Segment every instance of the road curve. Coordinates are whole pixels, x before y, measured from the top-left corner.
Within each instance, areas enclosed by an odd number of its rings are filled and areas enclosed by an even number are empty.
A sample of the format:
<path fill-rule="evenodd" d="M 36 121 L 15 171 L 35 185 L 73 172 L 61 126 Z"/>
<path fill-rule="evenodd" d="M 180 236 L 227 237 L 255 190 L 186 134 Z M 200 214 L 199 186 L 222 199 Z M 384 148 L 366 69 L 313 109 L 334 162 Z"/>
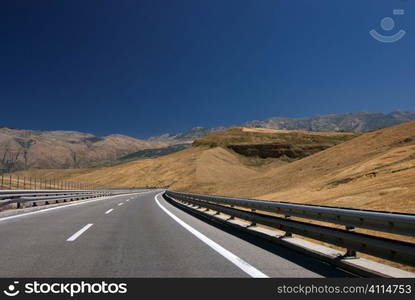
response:
<path fill-rule="evenodd" d="M 113 197 L 98 201 L 85 202 L 79 205 L 65 206 L 40 213 L 26 214 L 11 218 L 0 219 L 0 277 L 281 277 L 346 277 L 350 275 L 334 267 L 282 247 L 241 234 L 236 235 L 222 230 L 186 213 L 165 201 L 159 191 Z"/>

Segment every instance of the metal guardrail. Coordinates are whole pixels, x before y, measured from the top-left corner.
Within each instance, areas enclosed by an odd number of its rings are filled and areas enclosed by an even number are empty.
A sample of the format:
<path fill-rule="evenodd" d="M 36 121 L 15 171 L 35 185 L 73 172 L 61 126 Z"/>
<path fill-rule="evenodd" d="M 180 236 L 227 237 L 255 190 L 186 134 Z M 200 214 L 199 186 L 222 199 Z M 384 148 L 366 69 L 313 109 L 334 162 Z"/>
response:
<path fill-rule="evenodd" d="M 55 201 L 55 203 L 78 200 L 107 196 L 127 194 L 146 190 L 144 189 L 112 189 L 110 190 L 0 190 L 0 209 L 1 209 L 8 205 L 16 204 L 17 208 L 22 207 L 25 203 L 30 203 L 36 207 L 38 202 L 42 202 L 45 204 L 51 204 L 51 201 Z"/>
<path fill-rule="evenodd" d="M 180 193 L 172 191 L 165 191 L 167 196 L 176 200 L 230 215 L 231 219 L 235 217 L 249 221 L 255 224 L 263 224 L 286 232 L 286 237 L 295 234 L 336 245 L 347 249 L 345 257 L 356 256 L 356 251 L 408 265 L 415 266 L 415 244 L 361 233 L 353 232 L 354 228 L 363 228 L 381 232 L 385 232 L 411 236 L 415 236 L 415 215 L 362 210 L 346 209 L 331 207 L 295 204 L 284 202 L 276 202 L 237 198 L 233 198 L 189 193 Z M 290 219 L 291 215 L 302 219 L 323 221 L 346 226 L 345 229 L 333 228 Z M 258 213 L 258 211 L 270 212 L 283 215 L 281 217 Z M 247 208 L 252 211 L 243 210 L 237 208 Z"/>
<path fill-rule="evenodd" d="M 324 206 L 295 204 L 286 202 L 278 202 L 259 200 L 206 195 L 200 194 L 180 193 L 168 191 L 168 195 L 198 199 L 199 200 L 206 201 L 223 205 L 227 205 L 259 210 L 269 212 L 275 213 L 287 216 L 291 216 L 327 222 L 346 226 L 362 228 L 398 234 L 402 235 L 415 236 L 415 214 L 409 214 L 384 212 L 343 208 Z"/>

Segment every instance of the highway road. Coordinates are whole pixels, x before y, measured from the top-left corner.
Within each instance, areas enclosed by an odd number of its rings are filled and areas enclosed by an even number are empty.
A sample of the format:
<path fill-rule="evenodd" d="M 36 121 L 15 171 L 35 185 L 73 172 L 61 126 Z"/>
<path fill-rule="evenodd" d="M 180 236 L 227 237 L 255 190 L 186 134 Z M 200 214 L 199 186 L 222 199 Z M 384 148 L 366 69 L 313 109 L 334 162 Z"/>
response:
<path fill-rule="evenodd" d="M 177 208 L 164 200 L 159 190 L 137 194 L 112 197 L 99 200 L 89 200 L 81 203 L 12 216 L 0 218 L 0 277 L 350 277 L 348 273 L 304 255 L 253 237 L 222 230 L 195 217 Z"/>

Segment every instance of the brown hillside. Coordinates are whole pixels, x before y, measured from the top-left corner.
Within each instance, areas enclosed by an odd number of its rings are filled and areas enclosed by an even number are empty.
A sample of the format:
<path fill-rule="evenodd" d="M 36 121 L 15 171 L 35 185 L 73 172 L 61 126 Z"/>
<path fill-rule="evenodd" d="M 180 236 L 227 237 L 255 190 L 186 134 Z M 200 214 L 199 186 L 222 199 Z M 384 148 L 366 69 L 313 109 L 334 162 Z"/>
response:
<path fill-rule="evenodd" d="M 82 167 L 88 167 L 113 161 L 122 156 L 144 149 L 162 147 L 168 145 L 157 142 L 151 142 L 122 135 L 111 135 L 104 137 L 98 137 L 91 134 L 73 131 L 42 131 L 2 128 L 0 128 L 0 171 L 9 172 L 23 169 L 40 168 L 59 168 Z"/>
<path fill-rule="evenodd" d="M 237 196 L 255 197 L 263 199 L 362 208 L 408 212 L 415 213 L 415 121 L 364 134 L 359 137 L 297 161 L 272 169 L 258 177 L 236 183 L 231 186 L 220 185 L 215 187 L 214 192 L 218 194 L 225 194 Z"/>
<path fill-rule="evenodd" d="M 264 160 L 239 155 L 225 146 L 235 143 L 234 134 L 262 132 L 241 141 L 239 137 L 238 144 L 252 144 L 254 139 L 256 143 L 265 144 L 270 138 L 261 133 L 273 133 L 267 129 L 241 129 L 230 131 L 231 142 L 224 137 L 230 132 L 214 133 L 207 137 L 209 142 L 223 139 L 224 143 L 217 147 L 204 143 L 196 142 L 194 147 L 163 157 L 141 160 L 107 168 L 29 171 L 21 174 L 30 175 L 60 177 L 67 180 L 122 186 L 161 186 L 170 185 L 172 189 L 187 191 L 275 200 L 394 211 L 415 212 L 415 121 L 389 128 L 367 133 L 307 157 L 289 163 L 276 159 L 268 158 Z M 324 133 L 324 135 L 337 137 L 339 133 Z M 278 135 L 284 132 L 293 135 L 291 131 L 278 131 Z"/>
<path fill-rule="evenodd" d="M 70 169 L 62 170 L 58 169 L 50 170 L 35 170 L 16 172 L 21 176 L 42 177 L 92 183 L 104 186 L 165 186 L 169 185 L 175 189 L 196 189 L 203 186 L 207 189 L 212 186 L 222 183 L 232 183 L 236 180 L 241 180 L 252 177 L 259 176 L 259 171 L 265 167 L 257 168 L 249 167 L 240 162 L 238 155 L 222 148 L 193 147 L 168 155 L 153 159 L 148 159 L 138 160 L 116 166 L 84 169 Z"/>
<path fill-rule="evenodd" d="M 326 133 L 320 133 L 295 130 L 279 130 L 236 127 L 228 130 L 220 131 L 215 132 L 194 141 L 193 146 L 223 147 L 230 149 L 241 155 L 249 157 L 272 158 L 280 158 L 286 161 L 290 161 L 308 156 L 358 136 L 354 133 L 338 133 L 334 132 Z"/>
<path fill-rule="evenodd" d="M 227 146 L 240 145 L 245 145 L 249 147 L 261 145 L 271 145 L 274 149 L 276 144 L 287 144 L 297 151 L 301 151 L 301 146 L 307 147 L 312 146 L 325 148 L 356 136 L 349 133 L 312 133 L 301 131 L 293 131 L 258 129 L 234 128 L 227 130 L 212 133 L 206 137 L 196 140 L 193 147 L 167 156 L 130 162 L 107 168 L 76 169 L 60 170 L 34 170 L 18 173 L 22 176 L 44 177 L 105 185 L 118 186 L 170 186 L 175 189 L 211 191 L 215 186 L 222 184 L 230 184 L 259 176 L 268 170 L 282 164 L 287 163 L 288 157 L 284 156 L 281 160 L 239 155 L 233 151 Z"/>

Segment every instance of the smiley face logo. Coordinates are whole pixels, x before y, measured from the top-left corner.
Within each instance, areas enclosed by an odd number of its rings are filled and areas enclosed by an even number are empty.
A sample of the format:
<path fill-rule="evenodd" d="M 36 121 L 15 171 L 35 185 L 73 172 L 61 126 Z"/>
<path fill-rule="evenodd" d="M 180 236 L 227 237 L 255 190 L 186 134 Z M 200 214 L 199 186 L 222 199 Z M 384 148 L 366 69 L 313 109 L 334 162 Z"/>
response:
<path fill-rule="evenodd" d="M 12 297 L 17 296 L 20 292 L 21 291 L 17 290 L 15 284 L 16 286 L 19 282 L 18 281 L 14 281 L 14 283 L 9 285 L 7 290 L 4 290 L 3 293 L 8 296 Z"/>
<path fill-rule="evenodd" d="M 393 43 L 398 41 L 404 37 L 406 33 L 407 32 L 401 29 L 396 33 L 392 35 L 384 35 L 379 33 L 375 30 L 374 29 L 369 32 L 372 37 L 377 40 L 384 43 Z M 394 29 L 395 27 L 395 20 L 389 17 L 386 17 L 381 20 L 380 25 L 382 29 L 386 32 L 388 32 Z M 392 11 L 394 15 L 404 15 L 404 10 L 400 9 L 396 9 Z"/>

